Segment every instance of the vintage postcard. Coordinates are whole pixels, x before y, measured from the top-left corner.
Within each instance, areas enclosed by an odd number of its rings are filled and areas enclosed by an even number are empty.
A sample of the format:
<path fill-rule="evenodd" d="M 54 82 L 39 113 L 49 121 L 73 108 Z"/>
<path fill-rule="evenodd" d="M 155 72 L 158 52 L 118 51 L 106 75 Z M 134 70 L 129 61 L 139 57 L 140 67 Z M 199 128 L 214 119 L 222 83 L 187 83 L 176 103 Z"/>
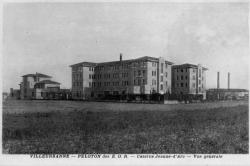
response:
<path fill-rule="evenodd" d="M 4 165 L 62 164 L 119 165 L 125 164 L 142 165 L 229 165 L 246 165 L 250 162 L 249 151 L 249 1 L 181 1 L 177 2 L 169 1 L 75 1 L 35 1 L 19 2 L 4 1 L 2 5 L 2 55 L 1 59 L 2 101 L 1 155 L 0 162 Z"/>

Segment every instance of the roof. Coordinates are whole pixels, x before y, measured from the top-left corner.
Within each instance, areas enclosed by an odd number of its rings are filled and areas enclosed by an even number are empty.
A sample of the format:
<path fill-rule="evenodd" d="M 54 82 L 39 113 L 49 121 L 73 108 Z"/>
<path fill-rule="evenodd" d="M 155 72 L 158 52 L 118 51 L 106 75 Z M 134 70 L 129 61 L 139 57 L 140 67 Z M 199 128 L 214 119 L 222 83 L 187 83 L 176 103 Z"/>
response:
<path fill-rule="evenodd" d="M 76 64 L 70 65 L 70 67 L 75 66 L 82 65 L 80 66 L 85 66 L 92 67 L 97 65 L 97 63 L 89 62 L 81 62 Z"/>
<path fill-rule="evenodd" d="M 206 91 L 215 92 L 248 92 L 248 90 L 246 89 L 230 89 L 218 88 L 220 89 L 212 88 L 214 89 L 209 89 Z"/>
<path fill-rule="evenodd" d="M 41 77 L 46 78 L 50 78 L 52 77 L 44 74 L 38 73 L 35 74 L 28 74 L 21 76 L 24 77 Z"/>
<path fill-rule="evenodd" d="M 35 84 L 61 84 L 59 83 L 54 81 L 48 80 L 43 80 L 37 83 Z"/>
<path fill-rule="evenodd" d="M 191 64 L 187 63 L 184 64 L 171 66 L 174 68 L 198 68 L 198 65 Z M 208 68 L 202 67 L 203 70 L 208 70 Z"/>
<path fill-rule="evenodd" d="M 99 65 L 110 64 L 119 63 L 122 61 L 112 61 L 108 62 L 102 62 L 98 63 L 88 62 L 83 62 L 71 65 L 70 66 L 70 67 L 75 66 L 81 65 L 86 66 L 93 67 Z M 123 63 L 137 61 L 157 61 L 160 59 L 158 58 L 146 56 L 142 56 L 144 57 L 135 58 L 137 59 L 122 60 Z M 165 61 L 165 63 L 172 65 L 173 63 L 169 61 Z"/>

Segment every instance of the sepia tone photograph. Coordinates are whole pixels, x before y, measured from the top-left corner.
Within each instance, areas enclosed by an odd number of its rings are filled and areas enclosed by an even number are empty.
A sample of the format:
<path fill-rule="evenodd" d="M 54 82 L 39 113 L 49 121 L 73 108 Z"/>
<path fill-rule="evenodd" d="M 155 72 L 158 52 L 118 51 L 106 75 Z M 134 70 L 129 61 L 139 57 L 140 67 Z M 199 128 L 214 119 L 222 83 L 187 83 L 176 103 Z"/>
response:
<path fill-rule="evenodd" d="M 4 2 L 3 6 L 2 23 L 2 128 L 2 154 L 162 154 L 249 154 L 249 4 L 244 2 L 196 3 L 150 2 L 78 2 L 72 3 L 52 2 Z"/>

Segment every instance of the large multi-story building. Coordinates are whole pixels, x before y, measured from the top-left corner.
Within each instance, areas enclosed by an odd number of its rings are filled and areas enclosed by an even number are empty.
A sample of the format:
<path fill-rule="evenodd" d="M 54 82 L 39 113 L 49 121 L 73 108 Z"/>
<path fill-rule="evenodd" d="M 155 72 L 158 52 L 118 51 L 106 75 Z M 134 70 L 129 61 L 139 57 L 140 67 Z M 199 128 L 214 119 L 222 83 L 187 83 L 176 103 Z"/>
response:
<path fill-rule="evenodd" d="M 187 64 L 183 64 L 181 65 L 176 65 L 172 66 L 172 92 L 177 95 L 183 96 L 184 95 L 188 95 L 192 96 L 197 95 L 202 95 L 204 100 L 206 96 L 206 72 L 204 71 L 208 70 L 207 68 L 203 67 L 200 65 Z"/>
<path fill-rule="evenodd" d="M 135 59 L 127 60 L 122 60 L 122 55 L 120 55 L 120 61 L 105 62 L 101 63 L 84 62 L 75 64 L 70 66 L 72 69 L 72 95 L 73 99 L 80 99 L 99 98 L 111 95 L 149 95 L 155 93 L 163 94 L 167 93 L 171 93 L 171 67 L 173 63 L 165 60 L 164 58 L 156 58 L 147 56 Z"/>

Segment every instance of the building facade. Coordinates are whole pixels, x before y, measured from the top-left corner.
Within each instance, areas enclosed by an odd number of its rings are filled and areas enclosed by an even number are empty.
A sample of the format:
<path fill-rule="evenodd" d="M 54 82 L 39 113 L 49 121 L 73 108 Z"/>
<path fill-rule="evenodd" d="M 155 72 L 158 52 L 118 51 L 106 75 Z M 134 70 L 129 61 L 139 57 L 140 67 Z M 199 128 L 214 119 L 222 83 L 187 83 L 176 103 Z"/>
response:
<path fill-rule="evenodd" d="M 187 64 L 184 64 L 180 65 L 176 65 L 172 66 L 172 92 L 176 95 L 182 96 L 185 95 L 193 96 L 198 95 L 202 95 L 203 99 L 207 98 L 206 97 L 206 72 L 207 68 L 203 67 L 200 65 Z"/>
<path fill-rule="evenodd" d="M 110 95 L 149 95 L 155 93 L 163 94 L 167 93 L 171 93 L 171 67 L 173 63 L 165 60 L 164 58 L 156 58 L 147 56 L 135 59 L 127 60 L 122 60 L 122 55 L 120 55 L 120 60 L 118 61 L 106 62 L 100 63 L 84 62 L 76 64 L 70 66 L 72 70 L 72 95 L 73 99 L 82 99 L 101 98 Z"/>

